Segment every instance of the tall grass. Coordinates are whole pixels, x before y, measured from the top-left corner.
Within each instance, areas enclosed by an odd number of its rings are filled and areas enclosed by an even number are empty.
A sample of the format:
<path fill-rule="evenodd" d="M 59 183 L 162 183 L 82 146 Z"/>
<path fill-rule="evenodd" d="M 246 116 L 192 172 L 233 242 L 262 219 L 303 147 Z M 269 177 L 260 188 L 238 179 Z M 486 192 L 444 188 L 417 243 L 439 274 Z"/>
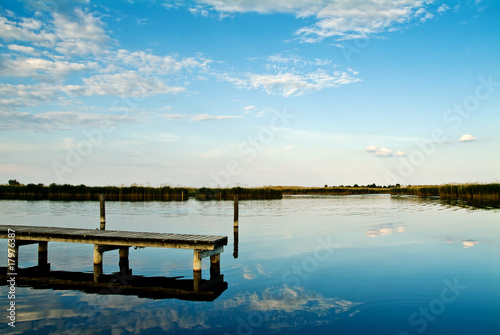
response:
<path fill-rule="evenodd" d="M 366 194 L 388 194 L 390 191 L 390 189 L 384 188 L 378 188 L 356 187 L 335 187 L 315 188 L 289 187 L 284 187 L 280 189 L 282 190 L 283 194 L 288 195 L 343 195 Z"/>
<path fill-rule="evenodd" d="M 395 188 L 391 189 L 391 195 L 406 195 L 429 196 L 454 197 L 472 200 L 473 199 L 484 199 L 500 201 L 500 183 L 493 183 L 491 184 L 451 184 L 435 186 L 412 186 L 400 188 Z"/>
<path fill-rule="evenodd" d="M 96 187 L 91 187 L 83 185 L 78 186 L 66 184 L 62 185 L 54 184 L 47 186 L 41 185 L 30 184 L 16 186 L 4 185 L 0 185 L 0 199 L 39 200 L 99 200 L 99 194 L 104 193 L 106 200 L 113 201 L 179 201 L 188 199 L 188 188 L 173 188 L 166 186 L 157 188 L 140 186 L 118 187 L 114 186 Z"/>
<path fill-rule="evenodd" d="M 257 200 L 282 199 L 282 193 L 280 190 L 269 188 L 245 188 L 238 187 L 234 188 L 201 188 L 195 190 L 195 196 L 197 200 L 234 200 L 234 195 L 238 195 L 239 200 Z"/>

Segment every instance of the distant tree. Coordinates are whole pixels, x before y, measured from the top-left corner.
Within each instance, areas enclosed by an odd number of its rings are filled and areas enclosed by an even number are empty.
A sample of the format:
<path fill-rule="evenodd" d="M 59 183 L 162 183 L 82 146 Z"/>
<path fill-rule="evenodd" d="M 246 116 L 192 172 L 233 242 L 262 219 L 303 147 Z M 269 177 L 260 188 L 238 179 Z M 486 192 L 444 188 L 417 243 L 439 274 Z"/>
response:
<path fill-rule="evenodd" d="M 396 184 L 396 186 L 394 187 L 399 188 L 402 186 L 399 184 L 400 183 Z"/>
<path fill-rule="evenodd" d="M 357 188 L 358 186 L 359 188 L 358 184 L 354 184 L 353 187 Z"/>
<path fill-rule="evenodd" d="M 19 181 L 15 179 L 12 179 L 8 181 L 8 184 L 11 186 L 19 186 L 22 184 Z"/>
<path fill-rule="evenodd" d="M 328 188 L 328 185 L 326 184 L 325 183 L 324 188 Z"/>

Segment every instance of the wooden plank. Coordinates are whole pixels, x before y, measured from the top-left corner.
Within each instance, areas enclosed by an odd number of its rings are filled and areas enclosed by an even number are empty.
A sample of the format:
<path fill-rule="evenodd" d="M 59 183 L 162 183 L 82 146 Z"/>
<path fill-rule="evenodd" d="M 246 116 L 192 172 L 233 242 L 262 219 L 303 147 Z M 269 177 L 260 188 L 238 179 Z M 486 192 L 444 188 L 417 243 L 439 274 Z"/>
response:
<path fill-rule="evenodd" d="M 8 238 L 7 230 L 12 229 L 16 231 L 16 239 L 20 241 L 47 241 L 98 244 L 121 246 L 157 247 L 168 248 L 198 249 L 201 250 L 213 250 L 218 246 L 223 245 L 227 245 L 227 236 L 161 233 L 100 230 L 90 229 L 51 227 L 29 226 L 16 226 L 0 225 L 0 238 Z"/>

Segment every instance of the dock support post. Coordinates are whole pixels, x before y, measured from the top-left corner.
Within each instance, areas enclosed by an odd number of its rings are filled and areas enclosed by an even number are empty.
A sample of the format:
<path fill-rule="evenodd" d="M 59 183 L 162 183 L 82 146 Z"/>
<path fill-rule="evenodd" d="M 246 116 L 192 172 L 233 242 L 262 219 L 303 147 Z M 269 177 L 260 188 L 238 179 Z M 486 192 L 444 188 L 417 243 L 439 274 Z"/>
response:
<path fill-rule="evenodd" d="M 234 197 L 234 227 L 238 227 L 239 215 L 239 205 L 238 200 L 239 202 L 238 195 L 235 194 Z"/>
<path fill-rule="evenodd" d="M 105 230 L 106 223 L 105 216 L 105 198 L 104 194 L 100 194 L 99 196 L 100 202 L 100 230 Z"/>
<path fill-rule="evenodd" d="M 202 261 L 201 254 L 201 250 L 194 250 L 193 263 L 193 288 L 194 292 L 199 292 L 199 285 L 201 281 L 201 274 L 202 264 L 201 259 Z"/>
<path fill-rule="evenodd" d="M 238 230 L 239 230 L 238 226 L 234 226 L 236 227 L 233 227 L 233 241 L 234 239 L 233 257 L 234 259 L 238 258 L 239 240 L 239 234 Z"/>
<path fill-rule="evenodd" d="M 129 247 L 121 247 L 119 250 L 119 261 L 120 273 L 125 274 L 131 274 L 131 270 L 129 268 Z"/>
<path fill-rule="evenodd" d="M 103 252 L 99 245 L 94 245 L 94 253 L 93 257 L 94 263 L 94 282 L 98 282 L 100 277 L 103 273 Z"/>
<path fill-rule="evenodd" d="M 43 270 L 50 270 L 50 265 L 48 262 L 48 241 L 43 242 L 43 241 L 38 243 L 38 267 Z"/>
<path fill-rule="evenodd" d="M 211 261 L 210 268 L 210 279 L 214 279 L 219 276 L 220 276 L 220 254 L 218 254 L 210 256 L 210 263 Z"/>

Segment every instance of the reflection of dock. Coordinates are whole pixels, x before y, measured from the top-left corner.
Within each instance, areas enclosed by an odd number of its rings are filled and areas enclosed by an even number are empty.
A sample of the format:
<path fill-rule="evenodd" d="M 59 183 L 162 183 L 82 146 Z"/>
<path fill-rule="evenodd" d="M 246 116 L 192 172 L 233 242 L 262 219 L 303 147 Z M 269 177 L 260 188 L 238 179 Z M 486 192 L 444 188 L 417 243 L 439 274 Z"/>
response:
<path fill-rule="evenodd" d="M 227 244 L 227 236 L 156 233 L 120 231 L 46 227 L 0 225 L 0 238 L 9 239 L 9 272 L 13 273 L 18 270 L 18 254 L 20 246 L 37 243 L 39 245 L 38 252 L 38 269 L 48 270 L 51 266 L 48 262 L 48 242 L 61 242 L 94 244 L 94 273 L 93 280 L 97 283 L 101 281 L 103 274 L 102 270 L 103 252 L 119 249 L 120 259 L 119 264 L 121 273 L 130 274 L 129 265 L 129 250 L 130 246 L 139 247 L 173 248 L 190 249 L 194 250 L 193 265 L 193 281 L 194 291 L 200 291 L 201 275 L 201 263 L 203 258 L 210 257 L 210 278 L 214 279 L 220 276 L 220 255 L 224 250 L 223 246 Z"/>
<path fill-rule="evenodd" d="M 121 295 L 133 295 L 141 298 L 160 299 L 166 299 L 173 298 L 182 300 L 201 301 L 212 301 L 218 298 L 228 287 L 227 282 L 224 282 L 222 275 L 206 280 L 201 279 L 198 283 L 198 291 L 194 291 L 195 285 L 194 280 L 186 279 L 179 279 L 179 277 L 151 277 L 135 276 L 117 273 L 112 275 L 102 275 L 99 282 L 94 282 L 94 277 L 92 273 L 57 271 L 44 271 L 35 266 L 31 268 L 19 269 L 15 281 L 17 286 L 31 287 L 35 289 L 76 290 L 87 293 Z M 10 277 L 5 275 L 8 269 L 4 267 L 0 269 L 0 285 L 10 285 L 7 281 Z"/>

